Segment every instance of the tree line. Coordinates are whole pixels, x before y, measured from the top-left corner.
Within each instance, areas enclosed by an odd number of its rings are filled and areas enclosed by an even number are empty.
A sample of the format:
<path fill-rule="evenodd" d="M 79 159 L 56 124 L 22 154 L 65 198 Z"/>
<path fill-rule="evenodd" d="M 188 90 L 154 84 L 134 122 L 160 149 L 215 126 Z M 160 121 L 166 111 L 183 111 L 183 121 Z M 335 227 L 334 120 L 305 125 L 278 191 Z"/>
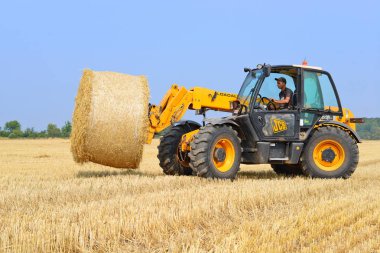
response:
<path fill-rule="evenodd" d="M 36 131 L 33 127 L 22 130 L 21 125 L 16 119 L 12 121 L 6 122 L 3 128 L 0 127 L 0 137 L 15 138 L 66 138 L 70 137 L 72 126 L 70 121 L 66 121 L 64 125 L 60 129 L 56 124 L 50 123 L 47 125 L 47 129 L 40 131 Z"/>
<path fill-rule="evenodd" d="M 359 135 L 362 139 L 375 140 L 380 140 L 380 118 L 364 118 L 365 122 L 366 123 L 361 124 L 357 124 L 357 131 Z"/>
<path fill-rule="evenodd" d="M 33 128 L 27 128 L 24 130 L 22 130 L 21 125 L 16 119 L 12 121 L 6 122 L 3 128 L 0 127 L 0 137 L 15 138 L 66 138 L 70 137 L 72 126 L 70 121 L 66 121 L 64 125 L 60 128 L 55 124 L 49 123 L 46 130 L 37 131 Z M 361 124 L 357 124 L 357 131 L 359 135 L 362 139 L 375 140 L 380 140 L 380 118 L 365 118 L 365 123 Z"/>

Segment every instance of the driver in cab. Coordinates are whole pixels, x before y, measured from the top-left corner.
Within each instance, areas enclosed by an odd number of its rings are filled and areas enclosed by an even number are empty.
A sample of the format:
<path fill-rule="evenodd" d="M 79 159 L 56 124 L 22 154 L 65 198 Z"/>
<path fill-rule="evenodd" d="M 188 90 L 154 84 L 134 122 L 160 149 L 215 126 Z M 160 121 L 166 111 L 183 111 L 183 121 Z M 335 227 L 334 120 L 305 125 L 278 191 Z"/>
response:
<path fill-rule="evenodd" d="M 292 90 L 286 87 L 286 79 L 283 77 L 275 78 L 276 82 L 277 80 L 277 87 L 281 90 L 279 94 L 279 100 L 273 99 L 272 97 L 271 101 L 277 104 L 279 109 L 288 109 L 291 104 L 292 104 L 292 100 L 293 94 Z"/>

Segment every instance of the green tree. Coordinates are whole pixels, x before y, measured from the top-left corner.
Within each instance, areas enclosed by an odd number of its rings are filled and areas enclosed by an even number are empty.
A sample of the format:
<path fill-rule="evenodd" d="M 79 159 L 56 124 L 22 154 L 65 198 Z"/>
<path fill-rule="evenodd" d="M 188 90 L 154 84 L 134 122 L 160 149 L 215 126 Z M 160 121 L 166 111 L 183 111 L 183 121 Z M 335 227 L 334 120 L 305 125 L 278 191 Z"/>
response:
<path fill-rule="evenodd" d="M 371 139 L 377 140 L 380 139 L 380 126 L 374 126 L 376 127 L 372 127 L 371 132 Z"/>
<path fill-rule="evenodd" d="M 6 122 L 5 125 L 4 130 L 10 133 L 14 131 L 15 130 L 21 130 L 21 125 L 17 120 L 13 120 L 13 121 Z"/>
<path fill-rule="evenodd" d="M 359 135 L 362 139 L 380 139 L 380 118 L 364 118 L 365 122 L 364 124 L 357 124 L 357 131 Z"/>
<path fill-rule="evenodd" d="M 48 137 L 47 132 L 48 131 L 44 130 L 42 131 L 38 133 L 37 132 L 37 137 L 40 138 L 44 138 Z"/>
<path fill-rule="evenodd" d="M 8 138 L 12 139 L 17 138 L 17 135 L 13 133 L 10 133 L 8 136 Z"/>
<path fill-rule="evenodd" d="M 23 132 L 19 129 L 15 129 L 15 131 L 14 129 L 10 135 L 14 136 L 14 138 L 18 138 L 23 137 Z M 12 137 L 7 136 L 10 138 Z"/>
<path fill-rule="evenodd" d="M 71 122 L 70 121 L 66 121 L 64 125 L 61 129 L 62 138 L 63 137 L 70 137 L 71 132 L 72 128 Z"/>
<path fill-rule="evenodd" d="M 6 132 L 2 130 L 1 126 L 0 128 L 0 137 L 6 137 Z"/>
<path fill-rule="evenodd" d="M 54 137 L 52 138 L 59 137 L 61 136 L 61 130 L 54 124 L 50 123 L 49 125 L 48 123 L 47 132 L 47 136 L 50 137 Z"/>
<path fill-rule="evenodd" d="M 23 137 L 30 138 L 36 138 L 38 133 L 33 129 L 35 128 L 27 128 L 24 130 Z"/>

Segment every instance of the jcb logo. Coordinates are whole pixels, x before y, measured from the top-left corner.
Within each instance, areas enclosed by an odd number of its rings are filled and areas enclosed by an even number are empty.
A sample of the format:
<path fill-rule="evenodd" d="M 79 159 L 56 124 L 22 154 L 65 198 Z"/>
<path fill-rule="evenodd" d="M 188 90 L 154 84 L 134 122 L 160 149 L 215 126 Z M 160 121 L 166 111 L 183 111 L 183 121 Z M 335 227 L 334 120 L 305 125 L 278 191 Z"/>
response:
<path fill-rule="evenodd" d="M 279 119 L 272 119 L 272 125 L 273 133 L 276 133 L 286 131 L 288 129 L 287 126 L 286 121 Z"/>

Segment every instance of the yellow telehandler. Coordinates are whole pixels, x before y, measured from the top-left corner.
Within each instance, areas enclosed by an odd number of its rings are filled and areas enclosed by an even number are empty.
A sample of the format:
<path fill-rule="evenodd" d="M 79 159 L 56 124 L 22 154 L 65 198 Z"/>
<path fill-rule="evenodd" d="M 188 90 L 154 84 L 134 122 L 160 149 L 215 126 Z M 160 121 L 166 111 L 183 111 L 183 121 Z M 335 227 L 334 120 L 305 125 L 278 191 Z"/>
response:
<path fill-rule="evenodd" d="M 275 172 L 282 175 L 303 175 L 315 178 L 349 178 L 356 168 L 359 160 L 359 152 L 357 144 L 361 141 L 356 131 L 356 123 L 362 123 L 363 119 L 355 117 L 349 109 L 342 108 L 336 87 L 330 74 L 320 68 L 303 65 L 283 65 L 273 66 L 266 64 L 259 64 L 255 69 L 245 68 L 247 75 L 238 94 L 226 93 L 198 87 L 189 90 L 174 84 L 166 94 L 159 105 L 149 105 L 149 125 L 147 143 L 151 143 L 153 136 L 171 126 L 170 130 L 162 136 L 158 148 L 158 158 L 164 173 L 170 175 L 197 175 L 201 177 L 231 179 L 235 178 L 241 164 L 270 164 Z M 204 116 L 208 110 L 231 112 L 230 116 L 217 119 L 204 119 L 203 125 L 189 120 L 180 121 L 187 109 L 196 110 L 196 113 Z M 276 103 L 280 90 L 275 86 L 278 79 L 283 80 L 291 91 L 291 98 L 285 108 Z"/>

